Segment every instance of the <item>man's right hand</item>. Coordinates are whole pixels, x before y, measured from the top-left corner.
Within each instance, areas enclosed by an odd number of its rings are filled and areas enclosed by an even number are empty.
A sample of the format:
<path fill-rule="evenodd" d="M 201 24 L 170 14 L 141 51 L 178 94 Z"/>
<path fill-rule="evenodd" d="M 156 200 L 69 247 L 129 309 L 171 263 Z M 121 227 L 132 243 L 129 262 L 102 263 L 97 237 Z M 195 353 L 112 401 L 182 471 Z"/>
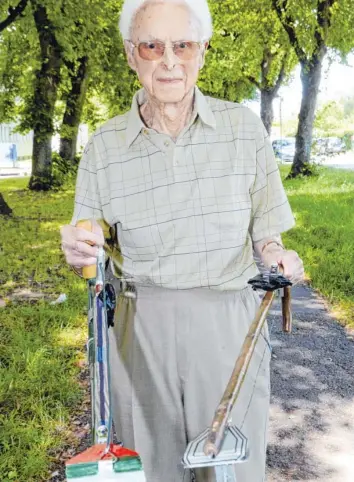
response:
<path fill-rule="evenodd" d="M 68 264 L 76 268 L 81 268 L 87 266 L 95 265 L 97 261 L 98 248 L 104 246 L 104 239 L 103 230 L 95 220 L 92 220 L 92 232 L 87 230 L 70 225 L 66 225 L 61 228 L 62 249 L 65 255 L 66 260 Z"/>

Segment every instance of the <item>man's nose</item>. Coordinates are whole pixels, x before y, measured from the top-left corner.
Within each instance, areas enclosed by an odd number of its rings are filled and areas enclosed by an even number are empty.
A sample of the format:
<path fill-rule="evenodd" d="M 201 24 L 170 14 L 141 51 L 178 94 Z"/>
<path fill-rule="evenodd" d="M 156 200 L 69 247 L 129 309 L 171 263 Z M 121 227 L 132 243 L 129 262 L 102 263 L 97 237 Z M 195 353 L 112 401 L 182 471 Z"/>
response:
<path fill-rule="evenodd" d="M 163 62 L 166 67 L 168 70 L 172 70 L 176 65 L 178 63 L 178 59 L 173 50 L 173 46 L 169 45 L 166 45 L 163 57 Z"/>

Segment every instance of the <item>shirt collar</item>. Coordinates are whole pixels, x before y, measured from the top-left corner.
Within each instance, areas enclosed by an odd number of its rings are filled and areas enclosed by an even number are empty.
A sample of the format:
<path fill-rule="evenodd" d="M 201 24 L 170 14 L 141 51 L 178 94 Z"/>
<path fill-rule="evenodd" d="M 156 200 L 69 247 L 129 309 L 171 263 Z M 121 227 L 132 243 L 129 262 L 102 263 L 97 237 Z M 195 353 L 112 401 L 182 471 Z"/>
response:
<path fill-rule="evenodd" d="M 141 131 L 146 127 L 141 118 L 139 108 L 143 104 L 145 97 L 145 93 L 144 89 L 140 89 L 134 96 L 132 101 L 131 108 L 128 114 L 126 137 L 126 143 L 128 148 L 130 147 Z M 199 116 L 203 123 L 215 129 L 216 129 L 216 120 L 213 112 L 205 97 L 197 87 L 195 87 L 195 113 Z"/>
<path fill-rule="evenodd" d="M 216 129 L 216 119 L 214 114 L 206 98 L 198 88 L 197 86 L 195 89 L 195 107 L 197 115 L 200 117 L 203 123 L 215 129 Z"/>

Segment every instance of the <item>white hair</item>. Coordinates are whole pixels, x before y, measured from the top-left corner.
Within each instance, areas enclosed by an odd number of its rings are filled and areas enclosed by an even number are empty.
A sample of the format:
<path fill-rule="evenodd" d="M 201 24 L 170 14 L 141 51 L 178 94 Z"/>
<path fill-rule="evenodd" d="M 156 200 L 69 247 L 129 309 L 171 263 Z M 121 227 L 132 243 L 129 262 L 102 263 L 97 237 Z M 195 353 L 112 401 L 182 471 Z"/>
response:
<path fill-rule="evenodd" d="M 186 5 L 200 24 L 201 28 L 201 41 L 208 41 L 212 35 L 212 19 L 207 0 L 124 0 L 124 2 L 120 18 L 119 26 L 121 34 L 124 40 L 130 40 L 132 24 L 139 9 L 146 3 L 152 3 L 160 1 L 168 1 Z"/>

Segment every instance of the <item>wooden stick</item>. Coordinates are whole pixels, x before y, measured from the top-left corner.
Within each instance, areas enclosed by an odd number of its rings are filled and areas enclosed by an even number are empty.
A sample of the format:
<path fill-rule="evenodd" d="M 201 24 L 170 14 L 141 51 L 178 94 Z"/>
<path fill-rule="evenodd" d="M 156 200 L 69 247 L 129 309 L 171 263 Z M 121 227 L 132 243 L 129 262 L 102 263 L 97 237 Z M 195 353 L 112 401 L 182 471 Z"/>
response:
<path fill-rule="evenodd" d="M 267 314 L 275 296 L 275 292 L 266 292 L 259 309 L 250 327 L 230 379 L 223 396 L 215 413 L 209 434 L 204 446 L 204 454 L 211 457 L 216 457 L 221 449 L 225 433 L 232 409 L 239 394 L 247 372 L 254 350 L 263 327 L 265 323 Z"/>
<path fill-rule="evenodd" d="M 286 333 L 291 333 L 292 331 L 292 321 L 291 300 L 291 288 L 289 287 L 285 287 L 283 292 L 282 301 L 282 307 L 283 327 L 283 331 Z"/>
<path fill-rule="evenodd" d="M 91 266 L 86 266 L 82 268 L 82 274 L 84 279 L 88 280 L 96 278 L 97 270 L 96 264 Z M 76 225 L 76 227 L 92 232 L 93 228 L 92 222 L 89 220 L 81 220 L 83 221 L 79 221 Z"/>

